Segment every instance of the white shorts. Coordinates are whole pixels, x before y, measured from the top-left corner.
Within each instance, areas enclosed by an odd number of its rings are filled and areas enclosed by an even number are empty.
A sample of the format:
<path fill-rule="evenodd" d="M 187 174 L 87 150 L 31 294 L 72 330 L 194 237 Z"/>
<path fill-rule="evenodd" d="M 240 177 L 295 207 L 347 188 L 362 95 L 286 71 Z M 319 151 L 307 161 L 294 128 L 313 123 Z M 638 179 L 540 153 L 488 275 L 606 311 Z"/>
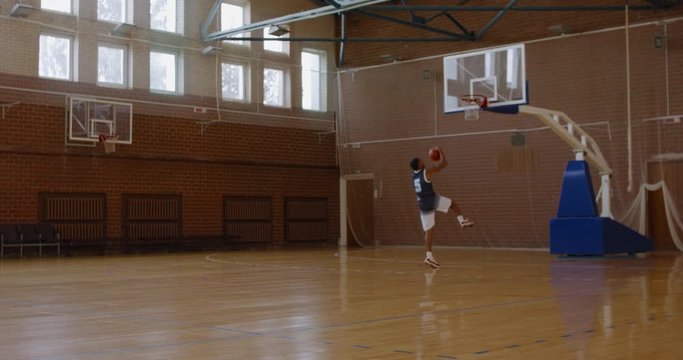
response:
<path fill-rule="evenodd" d="M 436 211 L 440 211 L 444 213 L 448 212 L 452 202 L 450 198 L 436 194 L 436 209 L 432 211 L 428 212 L 420 212 L 420 215 L 423 228 L 424 231 L 427 231 L 432 228 L 435 224 L 435 215 Z"/>

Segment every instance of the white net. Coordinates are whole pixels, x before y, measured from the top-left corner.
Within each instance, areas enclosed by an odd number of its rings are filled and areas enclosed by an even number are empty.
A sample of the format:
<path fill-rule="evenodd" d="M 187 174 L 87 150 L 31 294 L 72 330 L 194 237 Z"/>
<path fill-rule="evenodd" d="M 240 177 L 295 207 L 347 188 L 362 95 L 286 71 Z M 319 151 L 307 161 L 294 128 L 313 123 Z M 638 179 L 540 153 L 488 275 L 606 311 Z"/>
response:
<path fill-rule="evenodd" d="M 464 105 L 464 119 L 467 121 L 473 121 L 479 119 L 479 113 L 482 108 L 482 104 L 486 103 L 486 97 L 479 95 L 466 95 L 461 97 L 461 101 Z"/>
<path fill-rule="evenodd" d="M 647 207 L 648 193 L 661 191 L 663 197 L 665 217 L 668 230 L 677 249 L 683 252 L 683 242 L 680 235 L 683 234 L 683 222 L 674 199 L 665 182 L 661 181 L 654 184 L 642 184 L 631 206 L 621 220 L 623 222 L 642 234 L 648 234 L 648 211 Z"/>
<path fill-rule="evenodd" d="M 472 105 L 471 105 L 467 108 L 466 108 L 464 112 L 464 116 L 465 120 L 470 121 L 478 120 L 479 118 L 480 106 L 475 103 L 476 104 Z"/>
<path fill-rule="evenodd" d="M 101 139 L 102 144 L 103 142 L 105 153 L 108 153 L 106 154 L 114 153 L 116 149 L 116 141 L 118 141 L 119 137 L 117 136 L 103 136 Z"/>

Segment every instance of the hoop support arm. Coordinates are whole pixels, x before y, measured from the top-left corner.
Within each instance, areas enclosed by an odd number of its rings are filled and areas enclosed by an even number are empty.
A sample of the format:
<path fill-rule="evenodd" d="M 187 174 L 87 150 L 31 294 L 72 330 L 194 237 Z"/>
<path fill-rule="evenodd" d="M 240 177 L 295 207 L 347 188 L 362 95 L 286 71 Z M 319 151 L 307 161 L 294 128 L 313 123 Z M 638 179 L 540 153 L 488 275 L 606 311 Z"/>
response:
<path fill-rule="evenodd" d="M 562 112 L 526 105 L 520 105 L 519 111 L 526 114 L 535 115 L 557 135 L 574 150 L 576 160 L 586 160 L 598 169 L 601 177 L 601 189 L 600 189 L 602 209 L 601 210 L 601 217 L 612 217 L 610 195 L 611 197 L 610 180 L 612 171 L 594 139 L 566 114 Z"/>

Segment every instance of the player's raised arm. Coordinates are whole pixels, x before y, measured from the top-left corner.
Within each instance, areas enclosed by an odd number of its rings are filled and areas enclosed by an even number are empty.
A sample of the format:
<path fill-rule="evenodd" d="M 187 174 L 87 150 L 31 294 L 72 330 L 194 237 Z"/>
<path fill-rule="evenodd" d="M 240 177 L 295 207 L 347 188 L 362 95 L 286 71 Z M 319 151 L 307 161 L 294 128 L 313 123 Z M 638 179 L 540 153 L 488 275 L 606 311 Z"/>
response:
<path fill-rule="evenodd" d="M 426 169 L 426 173 L 427 177 L 428 177 L 444 168 L 448 165 L 444 152 L 438 147 L 433 147 L 435 148 L 430 149 L 430 157 L 434 162 Z M 436 153 L 440 156 L 431 155 Z"/>

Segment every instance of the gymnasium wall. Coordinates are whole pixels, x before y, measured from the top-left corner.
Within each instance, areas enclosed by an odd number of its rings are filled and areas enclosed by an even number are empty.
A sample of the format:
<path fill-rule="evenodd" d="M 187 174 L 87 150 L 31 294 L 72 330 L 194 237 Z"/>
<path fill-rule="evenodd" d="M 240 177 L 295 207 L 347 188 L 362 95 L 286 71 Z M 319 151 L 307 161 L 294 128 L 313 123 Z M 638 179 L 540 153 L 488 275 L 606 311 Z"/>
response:
<path fill-rule="evenodd" d="M 213 0 L 185 1 L 182 35 L 149 30 L 149 1 L 132 1 L 136 28 L 129 37 L 110 35 L 114 24 L 96 20 L 96 1 L 79 1 L 78 16 L 36 10 L 25 19 L 7 16 L 15 1 L 0 0 L 0 87 L 0 103 L 15 103 L 0 121 L 0 168 L 4 169 L 0 182 L 0 223 L 34 222 L 38 220 L 39 193 L 107 193 L 108 237 L 114 242 L 121 238 L 122 194 L 180 194 L 183 202 L 183 236 L 192 239 L 219 238 L 223 236 L 223 196 L 264 196 L 273 198 L 273 237 L 276 244 L 284 243 L 285 199 L 289 197 L 327 198 L 328 240 L 335 243 L 339 235 L 338 216 L 338 169 L 335 151 L 333 96 L 328 96 L 327 112 L 301 110 L 300 52 L 305 47 L 333 54 L 331 44 L 291 44 L 289 55 L 266 53 L 259 41 L 247 46 L 223 44 L 219 55 L 203 55 L 200 50 L 205 46 L 199 39 L 199 27 L 213 4 Z M 67 100 L 72 96 L 85 96 L 133 103 L 133 145 L 119 144 L 114 154 L 105 154 L 101 143 L 93 147 L 66 145 Z M 38 78 L 39 34 L 48 32 L 72 36 L 76 39 L 77 73 L 73 82 Z M 175 49 L 181 53 L 184 84 L 180 93 L 172 95 L 154 93 L 149 90 L 149 50 L 158 47 Z M 97 45 L 102 42 L 126 45 L 131 55 L 131 86 L 127 90 L 97 86 Z M 222 60 L 242 61 L 250 67 L 250 102 L 240 103 L 217 100 L 216 88 L 217 64 Z M 262 106 L 262 68 L 268 65 L 282 67 L 289 75 L 291 105 L 288 109 Z M 316 6 L 304 0 L 291 1 L 252 1 L 250 5 L 251 22 L 259 21 Z M 335 32 L 332 17 L 294 24 L 291 32 L 303 36 Z M 334 57 L 327 55 L 328 69 L 334 69 Z M 200 123 L 218 120 L 218 107 L 221 121 L 204 127 Z M 23 1 L 38 8 L 39 1 Z"/>
<path fill-rule="evenodd" d="M 463 114 L 443 114 L 443 83 L 442 56 L 435 57 L 390 64 L 346 69 L 341 72 L 340 161 L 343 174 L 374 174 L 377 197 L 375 201 L 375 241 L 379 244 L 422 244 L 422 234 L 408 161 L 417 156 L 426 159 L 428 148 L 437 144 L 446 152 L 449 165 L 444 171 L 434 176 L 435 190 L 459 202 L 465 214 L 477 223 L 474 229 L 460 230 L 454 217 L 438 215 L 434 242 L 439 245 L 510 247 L 548 247 L 548 222 L 556 213 L 563 171 L 567 161 L 574 158 L 571 149 L 533 117 L 522 115 L 504 115 L 482 112 L 479 121 L 465 121 Z M 629 190 L 629 168 L 626 42 L 624 28 L 526 42 L 526 65 L 531 105 L 563 111 L 583 126 L 597 141 L 613 170 L 613 213 L 617 219 L 622 218 L 634 200 L 640 186 L 647 181 L 647 167 L 659 154 L 683 154 L 683 123 L 666 125 L 660 122 L 644 122 L 646 118 L 683 113 L 683 45 L 683 20 L 630 27 L 630 69 L 632 178 Z M 514 146 L 512 137 L 520 134 L 525 136 L 525 146 Z M 654 37 L 665 35 L 665 42 L 661 48 L 654 47 Z M 596 191 L 599 187 L 597 170 L 593 169 L 593 179 Z"/>

